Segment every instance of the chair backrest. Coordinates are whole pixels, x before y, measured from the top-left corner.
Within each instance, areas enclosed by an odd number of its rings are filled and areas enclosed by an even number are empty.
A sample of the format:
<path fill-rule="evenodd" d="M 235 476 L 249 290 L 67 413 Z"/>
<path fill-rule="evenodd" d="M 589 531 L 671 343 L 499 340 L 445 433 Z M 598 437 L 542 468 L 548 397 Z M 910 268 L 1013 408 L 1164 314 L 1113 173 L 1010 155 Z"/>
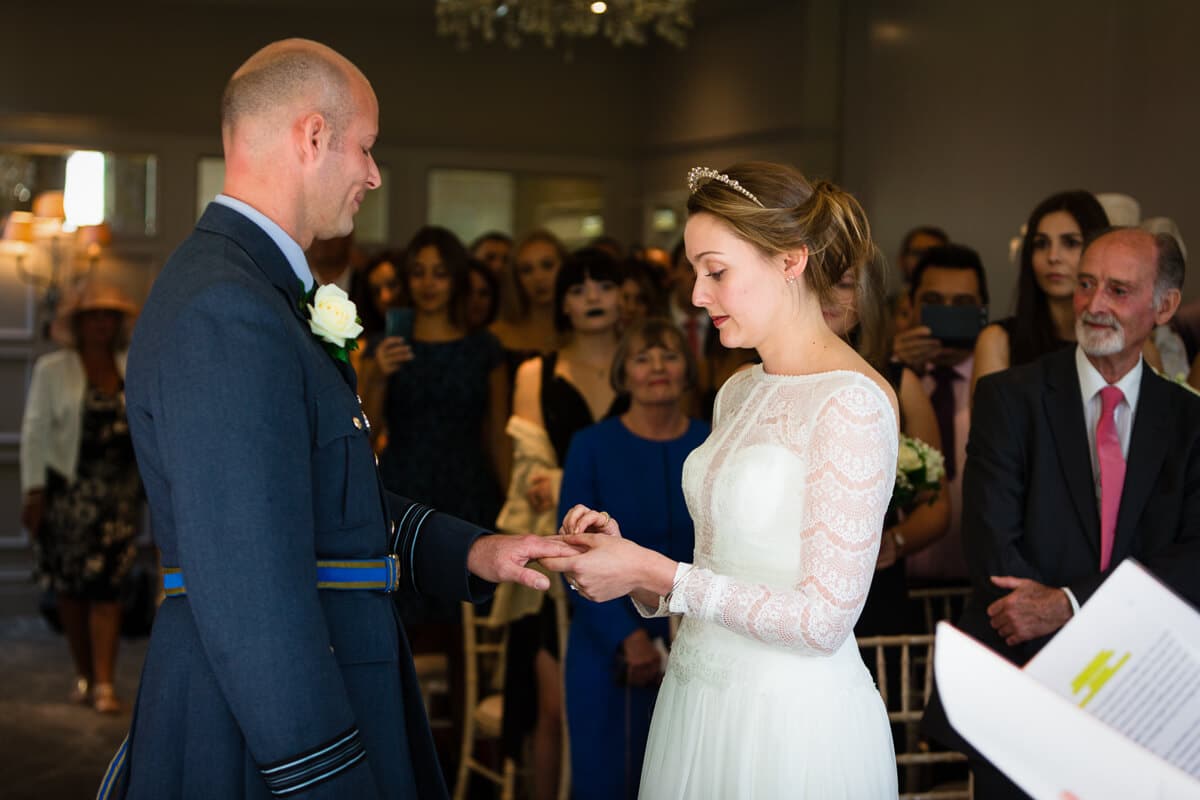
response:
<path fill-rule="evenodd" d="M 937 622 L 944 621 L 956 622 L 962 611 L 963 605 L 972 590 L 969 585 L 911 589 L 907 594 L 910 600 L 921 602 L 923 611 L 924 633 L 934 634 Z"/>
<path fill-rule="evenodd" d="M 933 652 L 935 637 L 931 634 L 858 637 L 857 643 L 875 674 L 878 687 L 893 726 L 897 765 L 903 770 L 902 787 L 907 790 L 900 798 L 938 798 L 942 800 L 969 800 L 973 792 L 970 780 L 961 786 L 940 788 L 935 791 L 918 791 L 923 781 L 918 769 L 935 764 L 962 763 L 967 760 L 963 754 L 953 751 L 932 749 L 929 743 L 921 738 L 919 727 L 933 687 Z M 898 676 L 890 675 L 892 670 L 898 670 Z"/>

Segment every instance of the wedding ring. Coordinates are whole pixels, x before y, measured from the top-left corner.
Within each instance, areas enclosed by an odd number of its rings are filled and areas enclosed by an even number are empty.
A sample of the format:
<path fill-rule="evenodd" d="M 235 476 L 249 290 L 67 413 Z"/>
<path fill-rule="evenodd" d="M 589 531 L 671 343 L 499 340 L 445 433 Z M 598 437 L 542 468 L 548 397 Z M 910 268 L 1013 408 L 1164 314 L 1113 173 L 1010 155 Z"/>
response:
<path fill-rule="evenodd" d="M 578 588 L 575 583 L 574 580 L 569 579 L 568 582 L 569 588 L 573 591 L 578 591 Z"/>
<path fill-rule="evenodd" d="M 602 527 L 607 525 L 611 517 L 607 511 L 600 512 L 604 515 L 604 520 L 601 525 Z"/>

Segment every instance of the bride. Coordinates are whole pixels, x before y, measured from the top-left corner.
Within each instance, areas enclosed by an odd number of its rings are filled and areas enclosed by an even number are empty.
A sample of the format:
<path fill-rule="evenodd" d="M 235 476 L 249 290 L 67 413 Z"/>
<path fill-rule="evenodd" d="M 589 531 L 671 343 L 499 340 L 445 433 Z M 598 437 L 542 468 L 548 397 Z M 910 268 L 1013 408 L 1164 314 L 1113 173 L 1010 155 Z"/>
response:
<path fill-rule="evenodd" d="M 630 593 L 642 615 L 684 615 L 652 722 L 640 787 L 641 798 L 896 798 L 894 753 L 886 711 L 856 647 L 852 631 L 867 596 L 896 469 L 897 401 L 888 383 L 825 325 L 821 305 L 847 267 L 870 262 L 874 251 L 864 211 L 851 196 L 828 182 L 810 183 L 791 167 L 753 161 L 719 172 L 703 167 L 690 171 L 686 252 L 698 275 L 692 301 L 709 312 L 725 347 L 755 348 L 763 363 L 732 377 L 717 395 L 711 436 L 684 463 L 683 487 L 696 532 L 695 564 L 679 563 L 620 537 L 619 522 L 600 510 L 577 506 L 568 511 L 561 528 L 567 542 L 585 550 L 579 555 L 542 562 L 565 575 L 573 589 L 599 602 Z"/>

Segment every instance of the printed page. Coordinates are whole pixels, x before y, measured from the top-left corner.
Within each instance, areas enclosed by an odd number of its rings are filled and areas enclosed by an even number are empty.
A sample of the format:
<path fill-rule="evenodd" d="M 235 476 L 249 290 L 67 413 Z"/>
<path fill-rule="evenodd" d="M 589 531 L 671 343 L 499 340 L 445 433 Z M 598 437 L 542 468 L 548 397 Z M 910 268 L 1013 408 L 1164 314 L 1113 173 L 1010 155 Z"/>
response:
<path fill-rule="evenodd" d="M 1179 800 L 1200 798 L 1200 782 L 1103 724 L 969 636 L 946 623 L 939 623 L 935 648 L 935 669 L 939 692 L 949 721 L 980 753 L 1036 800 L 1062 800 L 1065 796 L 1085 800 Z"/>
<path fill-rule="evenodd" d="M 1120 565 L 1073 618 L 1025 668 L 1026 673 L 1079 708 L 1194 777 L 1200 778 L 1200 615 L 1137 563 L 1127 559 Z"/>

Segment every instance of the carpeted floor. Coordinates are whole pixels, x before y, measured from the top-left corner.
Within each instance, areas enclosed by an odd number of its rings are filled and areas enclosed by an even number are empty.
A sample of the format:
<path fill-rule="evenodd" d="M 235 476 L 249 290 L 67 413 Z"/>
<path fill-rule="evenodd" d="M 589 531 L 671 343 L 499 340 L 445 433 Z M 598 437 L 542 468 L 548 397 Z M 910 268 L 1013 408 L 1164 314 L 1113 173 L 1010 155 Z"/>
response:
<path fill-rule="evenodd" d="M 5 776 L 1 795 L 7 800 L 80 800 L 94 797 L 105 768 L 125 735 L 130 714 L 102 715 L 67 700 L 74 678 L 65 638 L 53 632 L 37 614 L 35 589 L 29 584 L 0 583 L 0 775 Z M 146 639 L 122 640 L 119 654 L 117 688 L 120 697 L 132 706 L 146 647 Z"/>

